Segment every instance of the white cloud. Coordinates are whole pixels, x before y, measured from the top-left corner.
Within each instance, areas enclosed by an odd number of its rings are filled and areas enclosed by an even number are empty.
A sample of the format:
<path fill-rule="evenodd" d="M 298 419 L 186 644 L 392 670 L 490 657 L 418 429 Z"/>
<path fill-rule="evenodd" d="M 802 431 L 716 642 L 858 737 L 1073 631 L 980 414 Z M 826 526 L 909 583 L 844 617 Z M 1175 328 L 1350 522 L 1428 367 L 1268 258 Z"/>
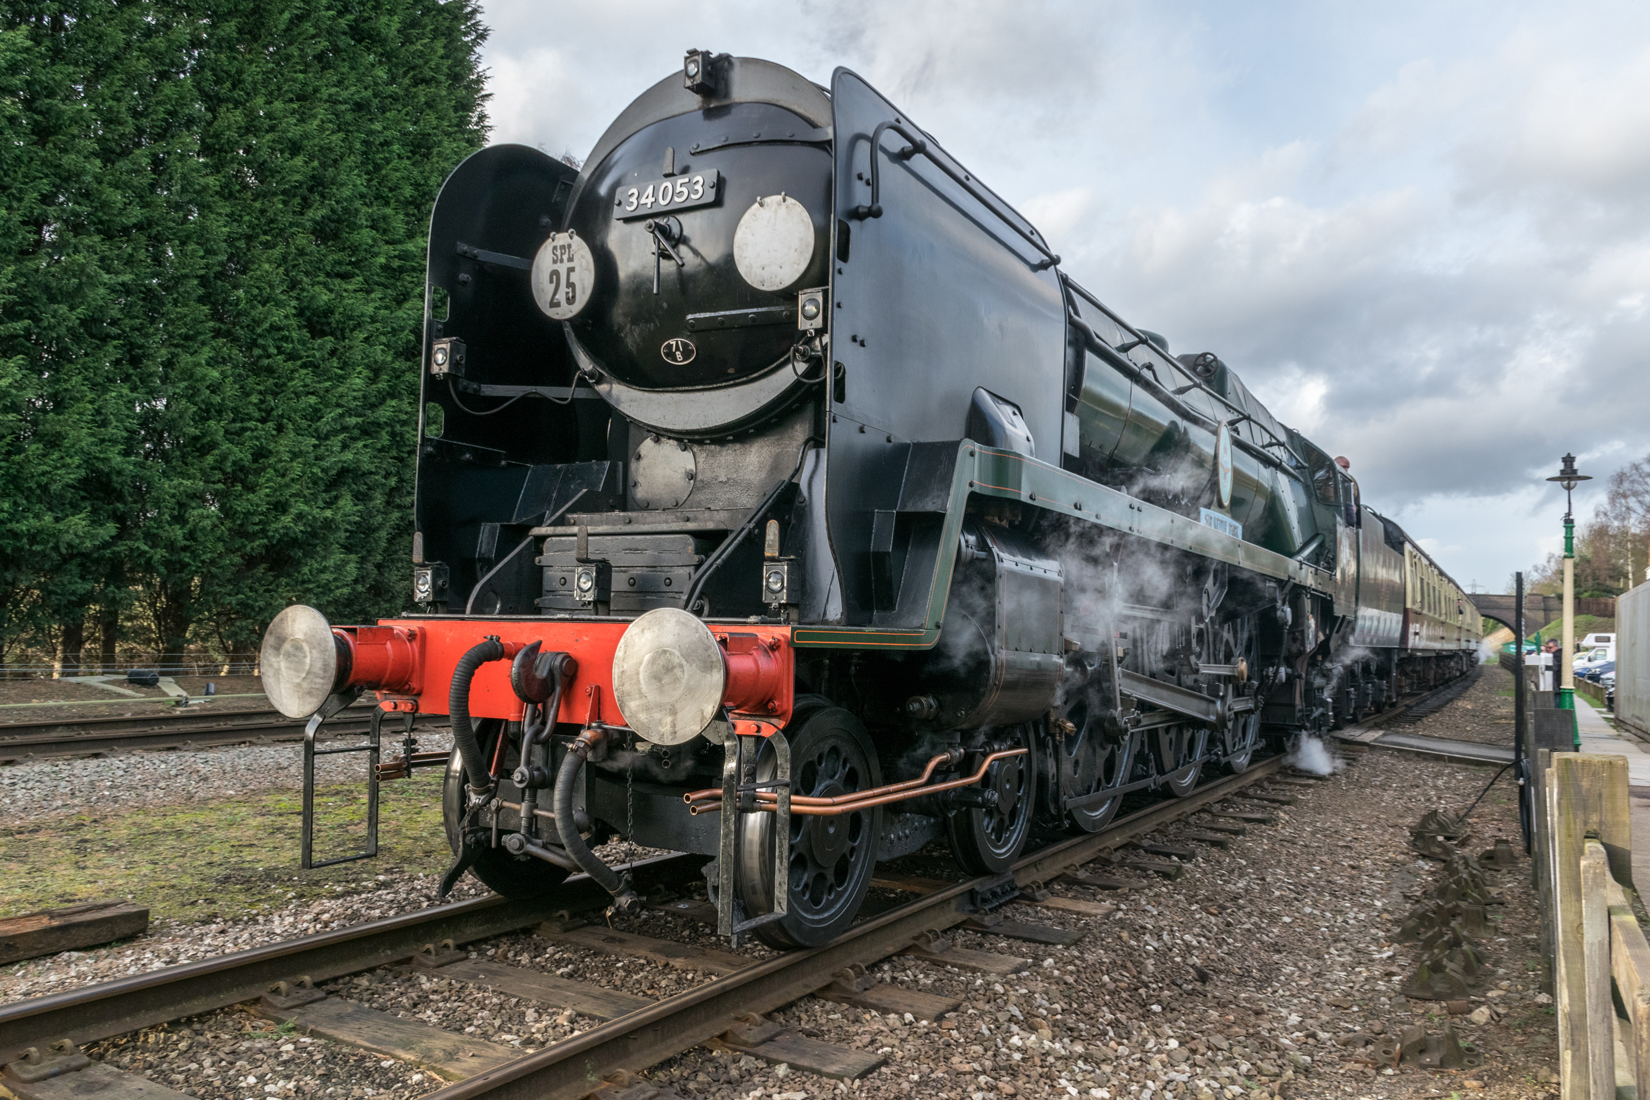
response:
<path fill-rule="evenodd" d="M 1035 224 L 1046 239 L 1057 241 L 1080 236 L 1082 223 L 1096 214 L 1096 197 L 1091 187 L 1081 186 L 1038 195 L 1021 205 L 1020 212 Z"/>
<path fill-rule="evenodd" d="M 1438 546 L 1458 578 L 1496 585 L 1541 555 L 1555 514 L 1543 471 L 1568 449 L 1607 468 L 1650 449 L 1650 99 L 1650 10 L 1621 0 L 1596 0 L 1559 9 L 1524 3 L 1446 7 L 1401 2 L 1375 10 L 1188 9 L 1126 0 L 1087 4 L 1034 0 L 867 0 L 650 4 L 644 17 L 631 7 L 487 1 L 495 137 L 583 155 L 630 98 L 675 69 L 688 45 L 774 59 L 824 84 L 837 64 L 859 71 L 1041 228 L 1076 279 L 1138 324 L 1165 333 L 1177 351 L 1215 349 L 1278 411 L 1331 452 L 1349 455 L 1368 499 Z"/>

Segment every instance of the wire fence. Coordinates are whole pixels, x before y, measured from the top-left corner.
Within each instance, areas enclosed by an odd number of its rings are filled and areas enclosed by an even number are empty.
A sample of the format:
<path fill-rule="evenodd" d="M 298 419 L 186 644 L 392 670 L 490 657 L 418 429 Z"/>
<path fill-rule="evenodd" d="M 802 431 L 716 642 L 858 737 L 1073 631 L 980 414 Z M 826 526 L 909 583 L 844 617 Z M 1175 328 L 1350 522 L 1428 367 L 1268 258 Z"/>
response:
<path fill-rule="evenodd" d="M 205 652 L 162 653 L 136 651 L 117 652 L 115 659 L 106 665 L 96 653 L 83 653 L 79 665 L 42 659 L 38 654 L 25 654 L 17 661 L 0 662 L 0 680 L 51 679 L 104 675 L 123 675 L 136 671 L 151 671 L 163 676 L 211 676 L 256 675 L 258 671 L 257 653 L 224 655 Z"/>

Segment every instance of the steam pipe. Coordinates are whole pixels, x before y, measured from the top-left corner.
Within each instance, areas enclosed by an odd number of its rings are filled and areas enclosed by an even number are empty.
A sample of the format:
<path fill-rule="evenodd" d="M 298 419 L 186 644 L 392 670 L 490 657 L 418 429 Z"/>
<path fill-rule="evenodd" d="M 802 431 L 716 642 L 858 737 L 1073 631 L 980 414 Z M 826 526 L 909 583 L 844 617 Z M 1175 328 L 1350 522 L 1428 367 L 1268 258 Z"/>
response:
<path fill-rule="evenodd" d="M 985 758 L 977 772 L 970 776 L 930 786 L 897 790 L 902 784 L 871 789 L 853 796 L 841 796 L 848 801 L 838 799 L 822 800 L 833 804 L 804 803 L 799 805 L 794 795 L 792 800 L 791 813 L 808 816 L 836 816 L 891 803 L 972 785 L 981 781 L 992 764 L 1000 760 L 1026 754 L 1030 749 L 1021 747 L 992 753 Z M 756 795 L 758 811 L 773 812 L 777 810 L 777 794 L 760 790 Z M 720 792 L 715 792 L 718 798 L 690 805 L 690 815 L 721 809 Z"/>
<path fill-rule="evenodd" d="M 472 793 L 483 794 L 491 787 L 490 775 L 472 726 L 469 710 L 469 694 L 473 676 L 482 664 L 505 657 L 505 646 L 495 637 L 490 637 L 470 648 L 457 662 L 450 685 L 449 708 L 453 740 L 462 757 Z"/>
<path fill-rule="evenodd" d="M 580 771 L 595 744 L 603 736 L 594 730 L 584 730 L 568 749 L 557 777 L 553 804 L 556 826 L 564 849 L 592 879 L 615 898 L 615 906 L 623 913 L 640 907 L 640 900 L 635 893 L 628 875 L 621 876 L 593 853 L 580 835 L 574 813 L 573 798 Z"/>
<path fill-rule="evenodd" d="M 1299 561 L 1304 561 L 1315 553 L 1324 543 L 1324 537 L 1320 532 L 1311 536 L 1303 546 L 1291 556 L 1292 560 Z"/>
<path fill-rule="evenodd" d="M 922 774 L 917 778 L 868 790 L 840 796 L 827 797 L 792 795 L 791 800 L 792 805 L 816 805 L 829 806 L 857 800 L 871 795 L 905 790 L 919 786 L 926 782 L 941 763 L 954 765 L 962 759 L 964 749 L 954 748 L 933 757 L 927 764 Z M 689 804 L 706 800 L 720 800 L 721 788 L 709 788 L 684 794 L 683 801 Z M 767 795 L 776 802 L 778 797 L 769 792 L 759 792 Z"/>

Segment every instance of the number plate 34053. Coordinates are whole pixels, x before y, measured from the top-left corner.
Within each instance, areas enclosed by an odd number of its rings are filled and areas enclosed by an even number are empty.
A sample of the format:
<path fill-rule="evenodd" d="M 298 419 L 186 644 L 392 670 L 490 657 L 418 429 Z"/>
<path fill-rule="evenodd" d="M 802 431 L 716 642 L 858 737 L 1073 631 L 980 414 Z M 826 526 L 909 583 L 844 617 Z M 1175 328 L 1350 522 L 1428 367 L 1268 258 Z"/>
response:
<path fill-rule="evenodd" d="M 713 169 L 708 171 L 688 173 L 643 184 L 621 185 L 615 192 L 614 217 L 619 220 L 656 216 L 667 212 L 706 205 L 715 201 L 719 184 L 719 172 Z"/>

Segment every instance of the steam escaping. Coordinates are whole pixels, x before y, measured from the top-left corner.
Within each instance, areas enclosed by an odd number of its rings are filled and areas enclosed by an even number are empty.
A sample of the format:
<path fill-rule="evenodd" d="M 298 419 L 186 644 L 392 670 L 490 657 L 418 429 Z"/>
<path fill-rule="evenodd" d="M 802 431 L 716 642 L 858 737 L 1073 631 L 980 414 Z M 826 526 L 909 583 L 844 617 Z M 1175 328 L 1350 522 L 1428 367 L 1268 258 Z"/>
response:
<path fill-rule="evenodd" d="M 1285 761 L 1287 765 L 1315 775 L 1326 776 L 1342 770 L 1344 764 L 1332 755 L 1320 738 L 1309 735 L 1303 735 L 1298 744 L 1288 755 Z"/>

